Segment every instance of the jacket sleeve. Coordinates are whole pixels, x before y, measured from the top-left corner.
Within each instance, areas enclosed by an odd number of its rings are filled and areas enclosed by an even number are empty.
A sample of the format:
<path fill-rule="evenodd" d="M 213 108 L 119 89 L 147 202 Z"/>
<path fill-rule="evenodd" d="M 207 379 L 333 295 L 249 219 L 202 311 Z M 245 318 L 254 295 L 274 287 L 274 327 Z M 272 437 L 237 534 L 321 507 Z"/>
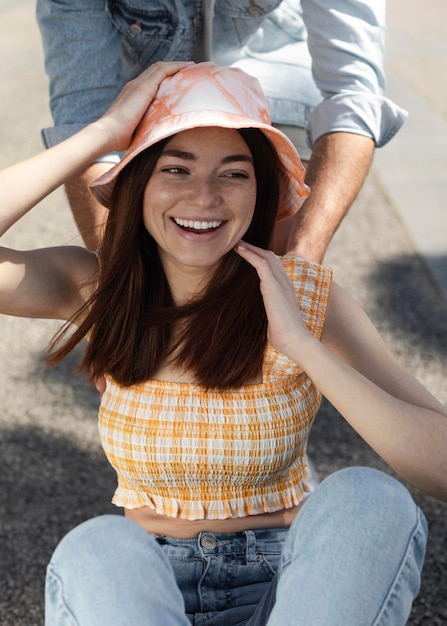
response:
<path fill-rule="evenodd" d="M 312 60 L 312 71 L 315 82 L 323 98 L 311 113 L 308 129 L 308 139 L 311 145 L 321 136 L 330 132 L 350 132 L 374 138 L 377 148 L 386 144 L 400 128 L 408 114 L 385 96 L 384 56 L 386 24 L 385 17 L 385 0 L 301 0 L 304 20 L 308 35 L 308 45 Z"/>
<path fill-rule="evenodd" d="M 36 0 L 36 15 L 41 34 L 45 59 L 45 67 L 49 80 L 50 105 L 54 126 L 42 130 L 42 137 L 46 148 L 59 143 L 102 115 L 117 96 L 122 86 L 119 76 L 119 57 L 121 46 L 120 35 L 113 26 L 106 12 L 106 0 Z"/>

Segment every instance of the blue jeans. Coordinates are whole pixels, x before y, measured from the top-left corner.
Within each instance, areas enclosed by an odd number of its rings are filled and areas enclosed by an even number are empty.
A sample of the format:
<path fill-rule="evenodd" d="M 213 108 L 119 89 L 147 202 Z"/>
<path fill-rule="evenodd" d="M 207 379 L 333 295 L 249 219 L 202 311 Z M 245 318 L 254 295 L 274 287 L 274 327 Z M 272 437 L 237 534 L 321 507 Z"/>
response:
<path fill-rule="evenodd" d="M 402 485 L 384 473 L 369 468 L 350 468 L 334 473 L 323 481 L 309 497 L 289 529 L 270 529 L 227 534 L 203 532 L 193 539 L 181 540 L 149 535 L 135 523 L 118 516 L 106 516 L 93 519 L 72 530 L 58 546 L 48 567 L 46 590 L 46 626 L 183 626 L 205 624 L 216 626 L 286 626 L 290 624 L 308 626 L 398 626 L 406 624 L 413 600 L 418 593 L 426 543 L 426 523 L 423 515 Z"/>

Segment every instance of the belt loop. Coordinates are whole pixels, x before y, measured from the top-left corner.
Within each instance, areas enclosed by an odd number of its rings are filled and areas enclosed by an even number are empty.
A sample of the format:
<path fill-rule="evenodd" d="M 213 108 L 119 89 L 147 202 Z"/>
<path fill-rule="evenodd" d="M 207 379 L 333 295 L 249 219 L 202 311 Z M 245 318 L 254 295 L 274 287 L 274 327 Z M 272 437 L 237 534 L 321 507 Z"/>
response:
<path fill-rule="evenodd" d="M 257 560 L 256 557 L 256 536 L 253 530 L 244 531 L 246 538 L 246 555 L 247 565 L 251 565 L 255 564 Z"/>
<path fill-rule="evenodd" d="M 214 10 L 215 0 L 204 0 L 203 5 L 203 43 L 204 61 L 210 61 L 212 57 L 213 35 Z"/>

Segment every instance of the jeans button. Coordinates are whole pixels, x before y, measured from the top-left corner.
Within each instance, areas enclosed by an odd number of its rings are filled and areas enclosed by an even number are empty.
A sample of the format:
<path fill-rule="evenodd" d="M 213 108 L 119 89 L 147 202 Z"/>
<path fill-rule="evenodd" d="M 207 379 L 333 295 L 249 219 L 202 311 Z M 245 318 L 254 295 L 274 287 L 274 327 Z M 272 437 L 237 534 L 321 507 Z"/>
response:
<path fill-rule="evenodd" d="M 202 547 L 206 549 L 210 549 L 210 550 L 215 548 L 217 544 L 217 542 L 216 538 L 212 535 L 207 534 L 202 536 L 200 542 Z"/>
<path fill-rule="evenodd" d="M 256 3 L 252 1 L 250 4 L 249 9 L 248 9 L 251 16 L 253 17 L 257 17 L 259 14 L 261 9 L 260 8 L 260 7 L 255 4 Z"/>
<path fill-rule="evenodd" d="M 139 21 L 135 21 L 130 27 L 130 30 L 133 35 L 137 36 L 141 34 L 142 32 L 142 27 L 140 22 Z"/>

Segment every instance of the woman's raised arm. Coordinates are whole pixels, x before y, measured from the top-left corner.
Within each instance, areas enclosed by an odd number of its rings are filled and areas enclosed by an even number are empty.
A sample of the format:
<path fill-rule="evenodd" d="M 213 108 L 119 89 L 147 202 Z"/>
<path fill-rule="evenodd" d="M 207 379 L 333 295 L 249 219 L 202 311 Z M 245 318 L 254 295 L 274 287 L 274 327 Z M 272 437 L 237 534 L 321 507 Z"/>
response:
<path fill-rule="evenodd" d="M 107 152 L 125 150 L 131 141 L 134 130 L 153 98 L 160 84 L 164 78 L 175 73 L 187 64 L 183 62 L 175 62 L 163 63 L 159 62 L 151 66 L 138 77 L 125 85 L 120 94 L 103 116 L 73 136 L 59 144 L 28 159 L 6 168 L 0 172 L 0 236 L 25 213 L 70 177 Z"/>
<path fill-rule="evenodd" d="M 320 342 L 308 332 L 298 309 L 293 285 L 284 272 L 281 261 L 274 254 L 244 243 L 235 250 L 255 267 L 260 278 L 260 284 L 268 319 L 268 337 L 272 345 L 301 367 L 325 396 L 360 435 L 400 476 L 431 495 L 447 501 L 447 409 L 424 386 L 399 364 L 389 351 L 372 323 L 358 304 L 343 290 L 335 284 L 331 285 L 323 334 Z"/>
<path fill-rule="evenodd" d="M 118 97 L 102 117 L 63 142 L 34 156 L 0 171 L 0 236 L 45 197 L 80 170 L 105 153 L 116 150 L 125 150 L 131 142 L 134 130 L 148 107 L 164 78 L 175 73 L 187 64 L 183 62 L 155 63 L 134 80 L 126 84 Z M 89 295 L 89 290 L 79 286 L 87 284 L 94 285 L 96 262 L 94 255 L 82 248 L 62 247 L 27 251 L 17 251 L 0 247 L 0 313 L 19 316 L 59 318 L 67 319 L 78 309 Z"/>

